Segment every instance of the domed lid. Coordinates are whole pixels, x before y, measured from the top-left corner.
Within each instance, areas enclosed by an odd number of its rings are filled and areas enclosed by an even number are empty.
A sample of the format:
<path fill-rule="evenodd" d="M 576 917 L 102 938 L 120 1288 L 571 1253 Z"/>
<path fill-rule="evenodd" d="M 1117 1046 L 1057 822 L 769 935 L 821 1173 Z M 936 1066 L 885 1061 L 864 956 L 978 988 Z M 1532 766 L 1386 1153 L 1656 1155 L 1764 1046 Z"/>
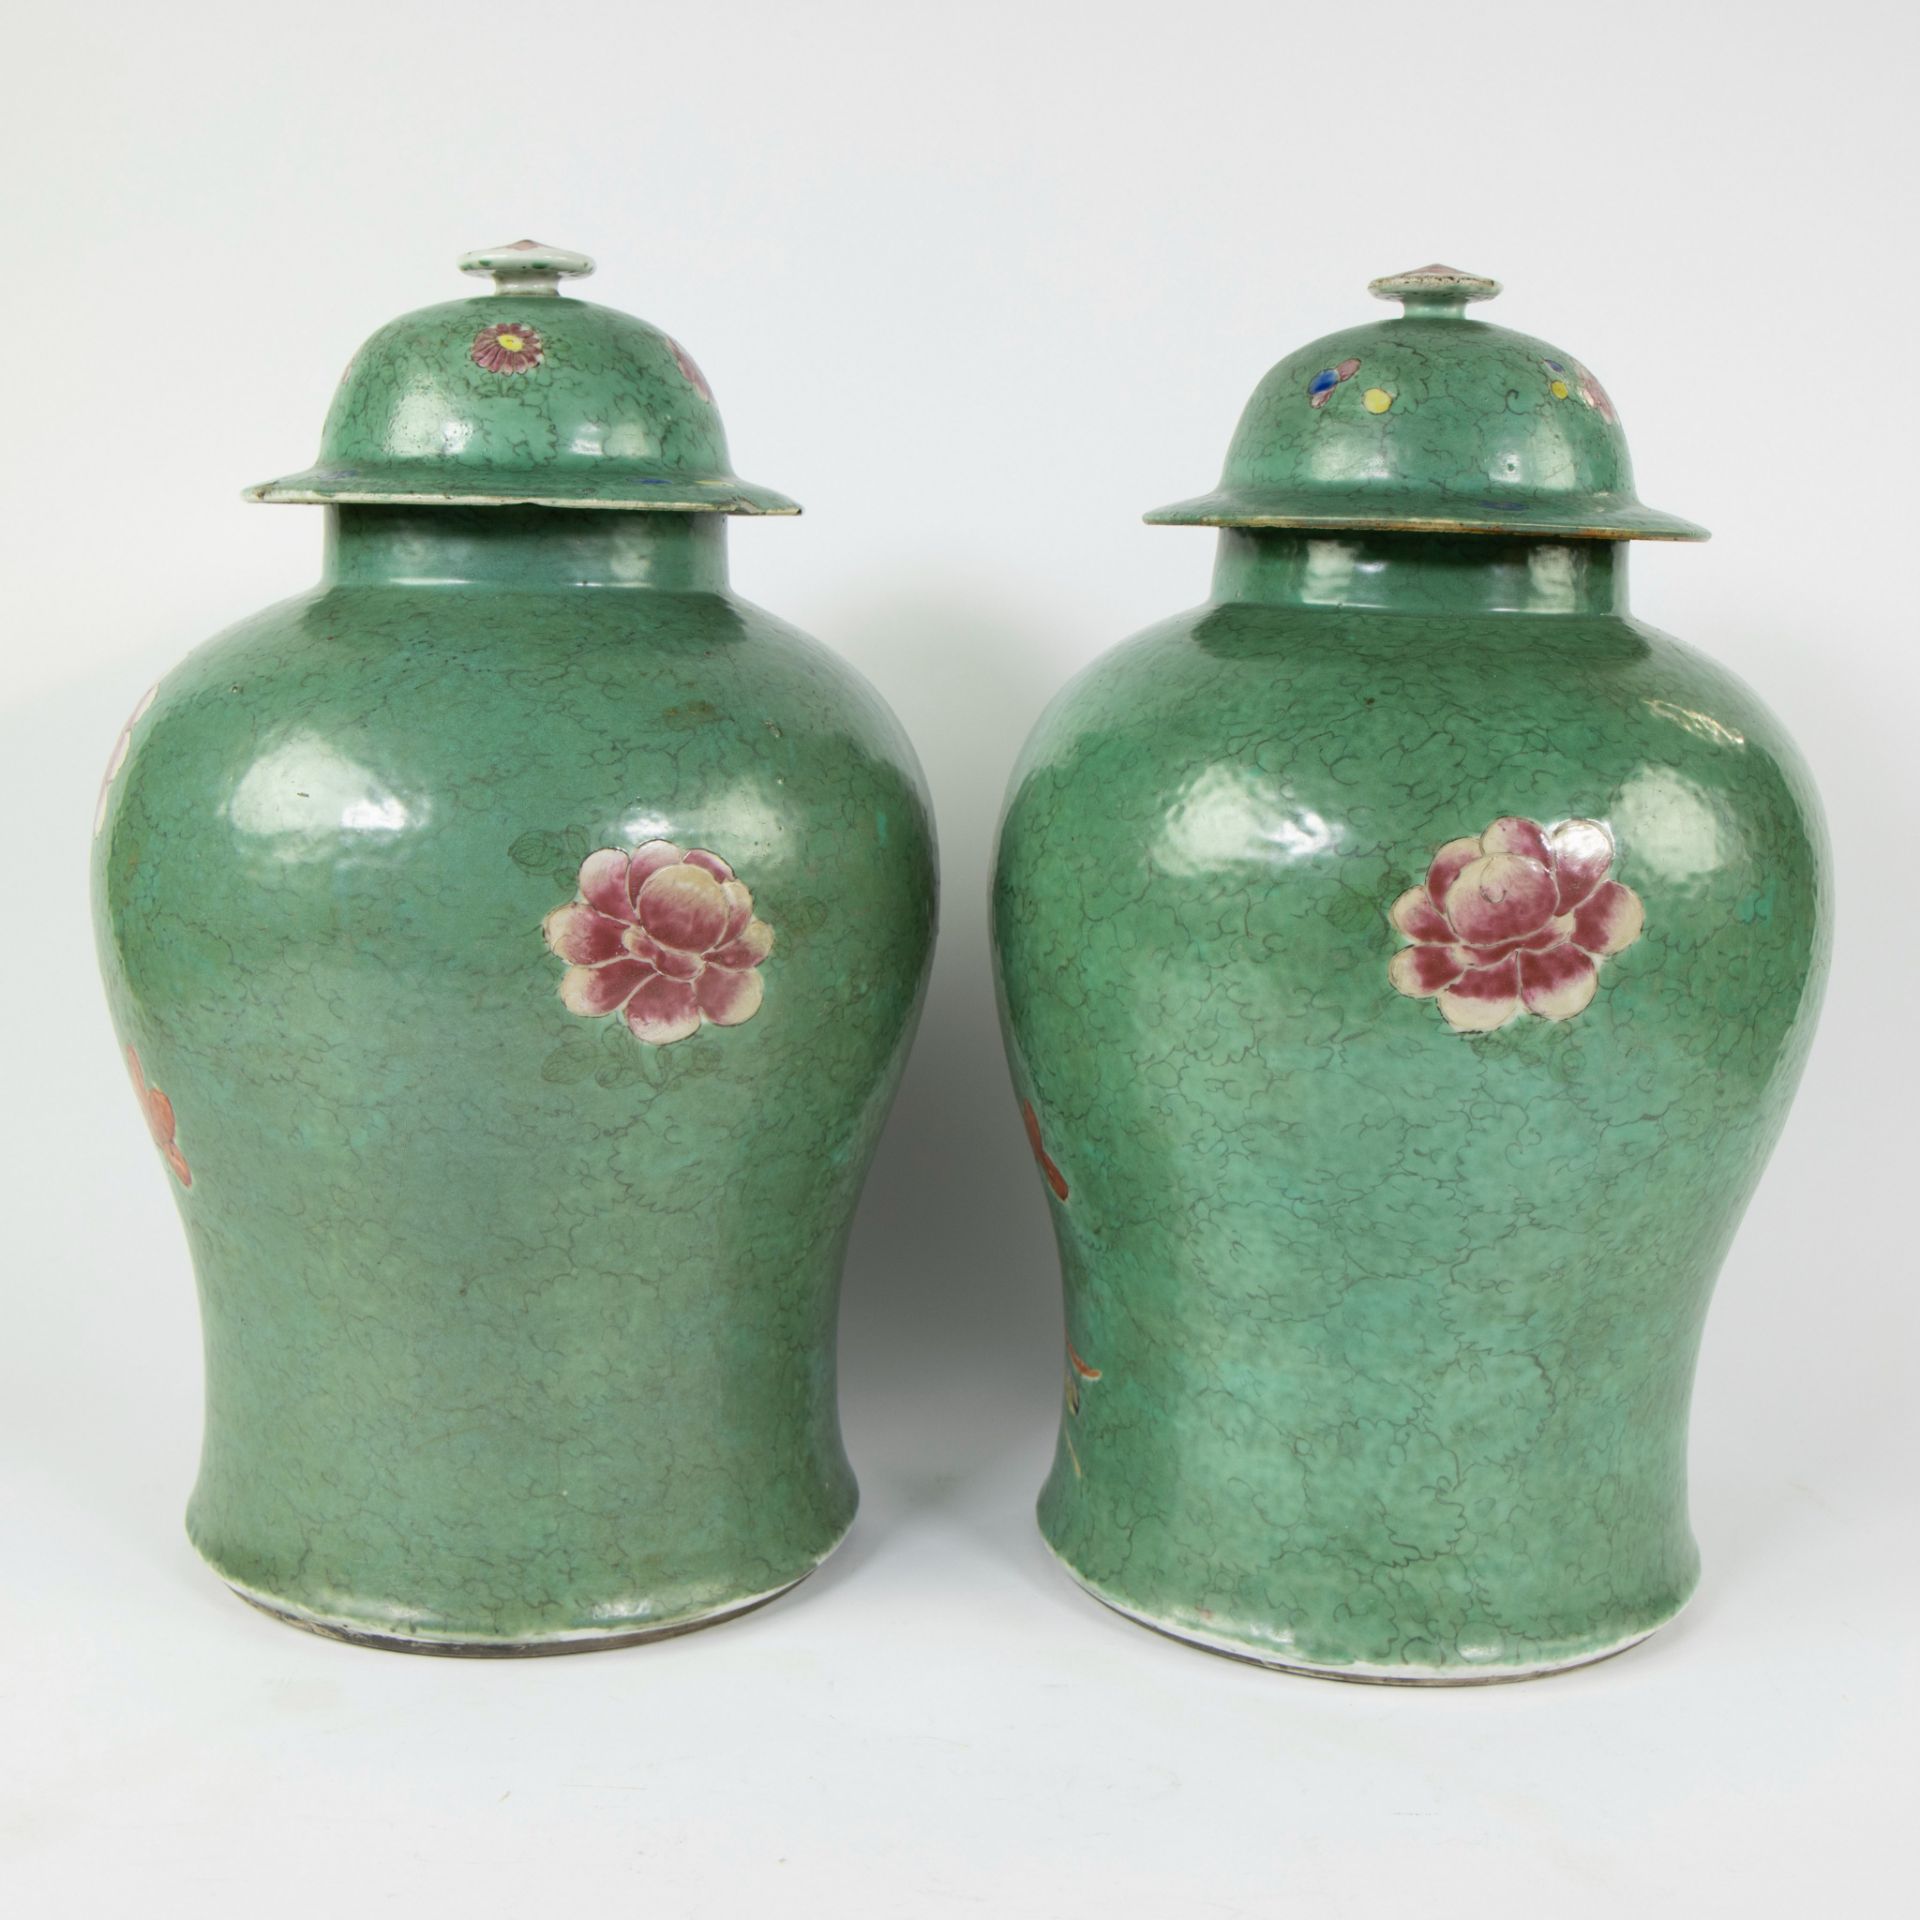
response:
<path fill-rule="evenodd" d="M 1153 524 L 1518 534 L 1601 539 L 1705 539 L 1704 528 L 1641 504 L 1634 492 L 1627 443 L 1606 390 L 1581 362 L 1546 341 L 1466 318 L 1466 306 L 1498 295 L 1499 283 L 1435 265 L 1371 282 L 1374 296 L 1403 303 L 1402 316 L 1330 334 L 1284 359 L 1261 381 L 1241 419 L 1216 491 L 1146 515 Z"/>
<path fill-rule="evenodd" d="M 463 256 L 461 270 L 494 277 L 492 292 L 411 312 L 379 329 L 356 353 L 342 378 L 324 426 L 319 461 L 301 472 L 251 488 L 245 497 L 263 502 L 494 505 L 792 514 L 800 508 L 783 494 L 739 480 L 731 471 L 723 428 L 705 379 L 689 355 L 666 333 L 625 313 L 562 296 L 559 281 L 592 273 L 591 258 L 525 240 Z"/>

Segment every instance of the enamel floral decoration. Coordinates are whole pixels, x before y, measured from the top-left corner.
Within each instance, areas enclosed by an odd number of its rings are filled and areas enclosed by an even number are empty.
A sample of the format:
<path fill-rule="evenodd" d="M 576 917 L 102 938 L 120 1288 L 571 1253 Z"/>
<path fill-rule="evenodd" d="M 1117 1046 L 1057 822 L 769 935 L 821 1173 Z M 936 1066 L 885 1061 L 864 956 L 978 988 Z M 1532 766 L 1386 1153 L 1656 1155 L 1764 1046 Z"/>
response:
<path fill-rule="evenodd" d="M 92 833 L 97 837 L 105 825 L 112 786 L 127 760 L 134 730 L 153 704 L 158 692 L 157 684 L 144 693 L 117 738 L 99 786 Z"/>
<path fill-rule="evenodd" d="M 462 255 L 477 290 L 388 319 L 350 357 L 311 464 L 249 489 L 249 499 L 325 509 L 320 580 L 199 647 L 142 700 L 108 757 L 89 854 L 102 973 L 123 1066 L 190 1236 L 205 1321 L 205 1438 L 187 1528 L 205 1561 L 246 1601 L 289 1623 L 353 1645 L 477 1657 L 586 1652 L 670 1636 L 760 1607 L 809 1575 L 847 1532 L 859 1495 L 839 1432 L 833 1342 L 846 1239 L 921 1007 L 937 918 L 931 807 L 912 747 L 876 690 L 830 651 L 731 591 L 727 540 L 735 516 L 794 516 L 795 500 L 734 473 L 719 407 L 692 357 L 656 325 L 576 295 L 591 256 L 526 238 Z"/>
<path fill-rule="evenodd" d="M 1403 1684 L 1476 1684 L 1555 1672 L 1622 1651 L 1675 1617 L 1699 1576 L 1686 1499 L 1688 1389 L 1715 1274 L 1782 1122 L 1811 1039 L 1828 953 L 1826 840 L 1811 780 L 1779 725 L 1736 678 L 1634 615 L 1628 577 L 1637 542 L 1700 540 L 1705 530 L 1640 500 L 1616 408 L 1583 362 L 1548 340 L 1479 317 L 1499 282 L 1436 263 L 1373 282 L 1395 317 L 1331 330 L 1274 363 L 1241 413 L 1216 485 L 1148 515 L 1150 523 L 1215 530 L 1211 592 L 1093 663 L 1047 708 L 1018 760 L 1000 822 L 992 908 L 1000 1006 L 1016 1102 L 1049 1194 L 1070 1340 L 1059 1441 L 1037 1512 L 1049 1548 L 1100 1602 L 1161 1632 L 1265 1667 Z M 542 869 L 565 882 L 593 834 Z M 591 1065 L 636 1051 L 598 1037 Z"/>
<path fill-rule="evenodd" d="M 1459 1032 L 1491 1032 L 1522 1011 L 1558 1022 L 1582 1012 L 1597 992 L 1599 962 L 1633 944 L 1643 932 L 1643 905 L 1633 890 L 1607 877 L 1615 854 L 1608 828 L 1590 819 L 1567 820 L 1549 830 L 1533 820 L 1503 816 L 1479 836 L 1452 840 L 1434 855 L 1425 883 L 1402 894 L 1389 912 L 1394 928 L 1413 942 L 1389 962 L 1389 978 L 1397 991 L 1414 998 L 1436 998 L 1446 1021 Z"/>
<path fill-rule="evenodd" d="M 603 849 L 590 854 L 580 868 L 577 899 L 550 912 L 543 926 L 552 951 L 570 964 L 558 991 L 569 1011 L 590 1018 L 620 1013 L 637 1039 L 661 1047 L 692 1035 L 705 1023 L 734 1027 L 751 1018 L 761 1005 L 764 985 L 758 969 L 773 947 L 773 929 L 754 916 L 752 895 L 725 860 L 703 848 L 686 851 L 667 841 L 653 841 L 633 850 Z"/>
<path fill-rule="evenodd" d="M 471 359 L 482 370 L 499 374 L 519 374 L 538 367 L 544 357 L 544 342 L 539 332 L 531 326 L 509 322 L 490 325 L 476 333 L 470 352 Z"/>
<path fill-rule="evenodd" d="M 1024 1124 L 1032 1153 L 1049 1187 L 1057 1199 L 1064 1202 L 1069 1198 L 1069 1186 L 1063 1174 L 1044 1146 L 1039 1120 L 1030 1102 L 1023 1100 L 1021 1109 Z"/>
<path fill-rule="evenodd" d="M 176 1119 L 172 1102 L 164 1092 L 148 1084 L 136 1048 L 127 1046 L 126 1057 L 131 1082 L 154 1144 L 161 1152 L 170 1169 L 183 1188 L 191 1188 L 193 1181 L 188 1163 L 176 1140 Z"/>
<path fill-rule="evenodd" d="M 711 402 L 712 390 L 703 372 L 683 346 L 676 340 L 669 341 L 677 367 L 688 383 L 702 399 Z"/>

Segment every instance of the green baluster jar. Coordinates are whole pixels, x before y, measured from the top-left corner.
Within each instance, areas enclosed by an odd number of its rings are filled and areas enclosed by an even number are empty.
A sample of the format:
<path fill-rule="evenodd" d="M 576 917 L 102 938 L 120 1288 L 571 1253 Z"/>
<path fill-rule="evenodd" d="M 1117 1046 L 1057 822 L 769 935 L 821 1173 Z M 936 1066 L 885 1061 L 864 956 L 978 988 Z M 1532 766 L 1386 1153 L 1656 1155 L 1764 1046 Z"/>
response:
<path fill-rule="evenodd" d="M 1686 1421 L 1699 1337 L 1716 1273 L 1784 1119 L 1814 1028 L 1829 948 L 1827 854 L 1813 786 L 1779 725 L 1741 682 L 1628 612 L 1626 541 L 1704 536 L 1637 501 L 1615 409 L 1595 377 L 1561 348 L 1466 317 L 1495 284 L 1437 266 L 1374 284 L 1404 315 L 1323 338 L 1272 369 L 1244 414 L 1218 491 L 1148 518 L 1221 529 L 1212 598 L 1098 661 L 1053 703 L 1014 774 L 999 843 L 993 910 L 1005 1040 L 1062 1255 L 1067 1323 L 1065 1413 L 1039 1519 L 1051 1548 L 1091 1593 L 1148 1626 L 1265 1665 L 1358 1680 L 1441 1683 L 1519 1678 L 1601 1659 L 1647 1636 L 1685 1605 L 1699 1570 L 1686 1504 Z"/>
<path fill-rule="evenodd" d="M 187 1526 L 199 1551 L 240 1595 L 288 1621 L 339 1638 L 423 1652 L 521 1654 L 593 1649 L 680 1631 L 743 1611 L 800 1581 L 844 1535 L 857 1497 L 838 1429 L 834 1353 L 839 1272 L 855 1206 L 916 1020 L 934 933 L 934 856 L 927 798 L 912 750 L 876 694 L 823 648 L 728 590 L 725 515 L 795 513 L 792 501 L 734 478 L 707 383 L 684 350 L 645 322 L 559 293 L 587 259 L 525 242 L 465 259 L 495 290 L 397 319 L 356 354 L 329 413 L 319 465 L 251 495 L 327 507 L 323 580 L 201 647 L 144 700 L 112 755 L 96 825 L 93 888 L 107 996 L 136 1094 L 166 1163 L 198 1271 L 206 1344 L 206 1436 Z"/>

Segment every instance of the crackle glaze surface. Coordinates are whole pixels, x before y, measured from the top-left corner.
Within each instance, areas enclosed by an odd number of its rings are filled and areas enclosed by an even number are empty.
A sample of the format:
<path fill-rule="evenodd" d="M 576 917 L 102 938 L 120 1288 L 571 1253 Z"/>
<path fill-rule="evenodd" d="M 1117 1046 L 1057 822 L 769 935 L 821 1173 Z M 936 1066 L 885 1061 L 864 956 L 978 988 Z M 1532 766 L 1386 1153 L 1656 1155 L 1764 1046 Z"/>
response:
<path fill-rule="evenodd" d="M 336 388 L 315 467 L 250 489 L 250 497 L 271 502 L 395 502 L 462 499 L 601 508 L 792 514 L 799 510 L 786 495 L 740 480 L 731 472 L 724 428 L 705 377 L 684 347 L 658 328 L 618 310 L 571 298 L 500 291 L 423 308 L 387 323 L 357 350 Z"/>
<path fill-rule="evenodd" d="M 100 941 L 113 1017 L 166 1161 L 197 1266 L 206 1333 L 208 1430 L 188 1526 L 203 1555 L 246 1596 L 301 1620 L 378 1643 L 492 1650 L 612 1642 L 731 1612 L 802 1577 L 840 1538 L 856 1502 L 834 1405 L 835 1316 L 843 1243 L 916 1016 L 933 934 L 933 847 L 915 758 L 877 696 L 820 646 L 726 590 L 723 523 L 709 516 L 338 509 L 326 581 L 204 645 L 161 684 L 107 787 L 95 872 Z M 570 1011 L 547 923 L 596 854 L 660 846 L 647 976 L 701 987 L 700 1013 L 654 1045 L 621 1015 Z M 615 934 L 640 920 L 614 901 Z"/>
<path fill-rule="evenodd" d="M 1216 491 L 1149 514 L 1156 524 L 1267 525 L 1323 529 L 1393 527 L 1562 536 L 1704 538 L 1702 528 L 1640 504 L 1634 493 L 1630 453 L 1612 401 L 1595 375 L 1563 349 L 1524 333 L 1416 305 L 1403 317 L 1341 329 L 1286 356 L 1261 381 L 1243 412 Z"/>
<path fill-rule="evenodd" d="M 1006 1036 L 1062 1253 L 1069 1349 L 1061 1441 L 1039 1508 L 1047 1540 L 1081 1581 L 1122 1610 L 1205 1644 L 1278 1665 L 1404 1680 L 1505 1678 L 1604 1655 L 1672 1617 L 1697 1578 L 1685 1493 L 1687 1407 L 1700 1330 L 1717 1269 L 1784 1118 L 1814 1025 L 1828 944 L 1824 838 L 1809 780 L 1777 724 L 1739 681 L 1626 612 L 1623 548 L 1423 537 L 1225 532 L 1213 601 L 1154 627 L 1085 672 L 1048 711 L 1015 774 L 1001 834 L 993 909 Z M 1581 934 L 1606 959 L 1581 992 L 1464 1032 L 1389 977 L 1409 935 L 1390 915 L 1451 842 L 1469 863 L 1489 822 L 1563 824 L 1633 899 L 1612 930 Z"/>

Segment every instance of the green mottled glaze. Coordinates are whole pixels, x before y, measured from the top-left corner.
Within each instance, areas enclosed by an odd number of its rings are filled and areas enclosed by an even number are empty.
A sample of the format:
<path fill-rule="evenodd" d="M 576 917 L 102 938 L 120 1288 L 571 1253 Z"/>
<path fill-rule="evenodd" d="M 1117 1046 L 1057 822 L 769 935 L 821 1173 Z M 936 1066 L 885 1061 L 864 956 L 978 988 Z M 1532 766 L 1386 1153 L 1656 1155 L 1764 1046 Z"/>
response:
<path fill-rule="evenodd" d="M 740 480 L 731 472 L 724 430 L 705 378 L 685 350 L 662 330 L 622 312 L 557 295 L 557 274 L 591 271 L 591 265 L 560 265 L 552 275 L 502 273 L 499 252 L 468 256 L 499 275 L 496 292 L 414 311 L 383 326 L 352 356 L 328 413 L 316 466 L 248 490 L 251 498 L 267 502 L 536 504 L 585 508 L 791 514 L 799 510 L 787 496 Z M 585 260 L 543 248 L 523 256 L 536 262 Z"/>
<path fill-rule="evenodd" d="M 1039 1507 L 1045 1537 L 1079 1580 L 1123 1612 L 1205 1645 L 1271 1664 L 1358 1678 L 1446 1681 L 1515 1677 L 1604 1656 L 1672 1617 L 1698 1575 L 1685 1488 L 1687 1409 L 1701 1326 L 1720 1263 L 1783 1121 L 1814 1027 L 1829 941 L 1825 842 L 1811 783 L 1778 725 L 1740 682 L 1628 613 L 1624 546 L 1592 542 L 1227 530 L 1209 604 L 1156 626 L 1089 670 L 1055 701 L 1014 774 L 999 850 L 993 909 L 1006 1036 L 1062 1250 L 1069 1349 L 1061 1443 Z M 1459 945 L 1472 915 L 1509 911 L 1536 882 L 1576 897 L 1585 903 L 1540 927 L 1532 955 Z M 1524 994 L 1477 1001 L 1510 961 Z"/>
<path fill-rule="evenodd" d="M 1285 358 L 1262 380 L 1243 414 L 1216 491 L 1147 515 L 1156 524 L 1493 532 L 1601 538 L 1705 538 L 1695 524 L 1644 506 L 1634 494 L 1629 450 L 1610 396 L 1583 364 L 1547 341 L 1465 318 L 1465 305 L 1498 293 L 1498 284 L 1435 266 L 1373 283 L 1376 295 L 1405 302 L 1404 316 L 1329 334 Z"/>
<path fill-rule="evenodd" d="M 722 520 L 704 514 L 352 506 L 333 509 L 322 584 L 210 641 L 164 681 L 113 758 L 96 843 L 96 913 L 111 1010 L 178 1199 L 199 1276 L 206 1337 L 208 1426 L 188 1527 L 202 1553 L 242 1594 L 321 1631 L 426 1650 L 541 1651 L 614 1643 L 734 1613 L 802 1578 L 844 1533 L 856 1504 L 834 1404 L 835 1314 L 843 1246 L 918 1009 L 933 933 L 933 849 L 914 755 L 874 693 L 815 643 L 728 592 Z M 601 1015 L 592 998 L 642 973 L 643 990 Z"/>

